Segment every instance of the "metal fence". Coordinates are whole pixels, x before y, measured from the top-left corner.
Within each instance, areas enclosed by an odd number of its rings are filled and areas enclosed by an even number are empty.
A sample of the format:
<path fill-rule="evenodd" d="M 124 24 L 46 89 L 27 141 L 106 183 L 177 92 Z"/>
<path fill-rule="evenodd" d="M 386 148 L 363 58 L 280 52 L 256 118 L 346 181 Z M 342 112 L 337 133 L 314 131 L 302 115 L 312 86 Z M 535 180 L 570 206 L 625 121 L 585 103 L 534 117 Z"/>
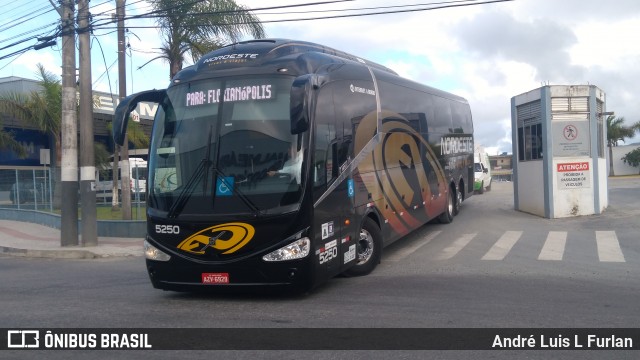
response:
<path fill-rule="evenodd" d="M 30 210 L 53 211 L 53 194 L 52 187 L 54 183 L 51 178 L 51 168 L 12 169 L 0 169 L 0 207 L 7 208 L 12 208 L 24 210 Z"/>
<path fill-rule="evenodd" d="M 24 210 L 31 210 L 51 212 L 58 212 L 62 199 L 55 200 L 55 196 L 61 197 L 61 194 L 56 194 L 56 181 L 52 176 L 56 171 L 49 167 L 23 167 L 21 168 L 0 168 L 0 208 Z M 145 205 L 146 181 L 142 180 L 146 178 L 146 167 L 144 174 L 135 167 L 131 183 L 132 191 L 132 219 L 144 219 Z M 112 194 L 111 186 L 107 189 L 96 189 L 96 204 L 98 208 L 111 208 L 112 204 L 111 198 Z M 57 191 L 62 191 L 58 182 Z M 121 195 L 117 201 L 121 204 Z"/>

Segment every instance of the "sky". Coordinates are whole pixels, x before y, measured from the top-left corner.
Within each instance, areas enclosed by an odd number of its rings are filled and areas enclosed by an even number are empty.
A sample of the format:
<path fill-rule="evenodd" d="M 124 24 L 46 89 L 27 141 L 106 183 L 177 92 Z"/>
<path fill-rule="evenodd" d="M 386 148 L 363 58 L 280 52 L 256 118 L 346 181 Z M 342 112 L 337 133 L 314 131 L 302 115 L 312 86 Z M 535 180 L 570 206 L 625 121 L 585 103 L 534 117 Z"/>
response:
<path fill-rule="evenodd" d="M 484 146 L 491 155 L 504 152 L 512 153 L 510 101 L 512 97 L 546 85 L 595 85 L 605 92 L 607 111 L 614 111 L 616 116 L 625 118 L 627 126 L 640 120 L 640 103 L 633 94 L 640 94 L 640 0 L 522 0 L 380 15 L 283 22 L 267 22 L 273 20 L 310 18 L 358 13 L 431 8 L 437 0 L 353 0 L 321 5 L 256 11 L 264 26 L 268 37 L 302 40 L 323 44 L 390 67 L 402 76 L 464 97 L 469 101 L 473 115 L 476 143 Z M 160 40 L 157 29 L 132 27 L 154 25 L 149 19 L 126 22 L 131 28 L 127 36 L 131 48 L 127 58 L 127 93 L 168 86 L 169 64 L 159 59 L 139 68 L 157 55 Z M 31 35 L 48 31 L 59 17 L 47 0 L 17 0 L 0 7 L 0 48 Z M 117 93 L 116 35 L 113 29 L 95 30 L 92 51 L 92 78 L 95 90 Z M 61 74 L 60 41 L 56 46 L 0 60 L 0 77 L 17 76 L 36 79 L 36 64 L 41 63 L 54 74 Z M 91 11 L 95 18 L 109 18 L 115 11 L 115 0 L 92 0 Z M 148 3 L 140 0 L 127 0 L 127 15 L 149 12 Z M 272 0 L 267 6 L 309 4 L 314 0 Z M 264 0 L 235 0 L 239 4 L 255 9 L 266 7 Z M 33 40 L 0 51 L 0 57 L 37 42 Z M 361 9 L 357 11 L 327 12 L 341 9 Z M 640 135 L 625 143 L 640 142 Z M 461 5 L 461 2 L 438 1 L 444 3 Z"/>

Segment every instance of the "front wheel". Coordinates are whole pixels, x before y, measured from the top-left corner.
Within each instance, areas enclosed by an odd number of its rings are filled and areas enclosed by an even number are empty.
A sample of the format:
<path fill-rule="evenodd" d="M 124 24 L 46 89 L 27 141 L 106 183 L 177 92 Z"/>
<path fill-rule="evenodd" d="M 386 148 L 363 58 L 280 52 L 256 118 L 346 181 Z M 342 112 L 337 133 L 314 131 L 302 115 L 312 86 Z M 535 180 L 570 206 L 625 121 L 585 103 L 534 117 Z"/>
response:
<path fill-rule="evenodd" d="M 344 272 L 344 275 L 349 277 L 366 275 L 372 272 L 380 261 L 382 248 L 382 238 L 380 230 L 376 223 L 371 218 L 365 218 L 361 229 L 359 233 L 359 237 L 356 245 L 357 253 L 356 264 Z"/>

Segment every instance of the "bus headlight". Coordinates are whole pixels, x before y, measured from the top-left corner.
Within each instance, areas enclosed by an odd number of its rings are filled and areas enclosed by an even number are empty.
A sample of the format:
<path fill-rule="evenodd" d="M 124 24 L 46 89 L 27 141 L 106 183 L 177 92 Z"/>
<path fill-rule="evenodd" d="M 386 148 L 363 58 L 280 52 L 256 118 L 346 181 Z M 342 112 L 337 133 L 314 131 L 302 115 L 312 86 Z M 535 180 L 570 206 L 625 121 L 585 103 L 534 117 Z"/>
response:
<path fill-rule="evenodd" d="M 268 262 L 285 261 L 304 258 L 309 254 L 311 246 L 309 238 L 304 237 L 293 242 L 268 254 L 263 256 L 263 260 Z"/>
<path fill-rule="evenodd" d="M 170 260 L 170 256 L 149 243 L 146 239 L 144 242 L 144 250 L 145 256 L 147 259 L 159 261 L 168 261 Z"/>

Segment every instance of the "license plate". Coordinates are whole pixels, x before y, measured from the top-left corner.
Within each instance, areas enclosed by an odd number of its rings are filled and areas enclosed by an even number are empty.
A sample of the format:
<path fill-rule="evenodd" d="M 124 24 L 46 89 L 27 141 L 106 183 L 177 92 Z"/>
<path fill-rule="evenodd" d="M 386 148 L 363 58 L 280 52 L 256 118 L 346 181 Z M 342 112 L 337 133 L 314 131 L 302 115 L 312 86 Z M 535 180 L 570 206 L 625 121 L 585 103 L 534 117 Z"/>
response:
<path fill-rule="evenodd" d="M 202 283 L 205 284 L 228 284 L 229 282 L 229 274 L 227 273 L 202 273 Z"/>

